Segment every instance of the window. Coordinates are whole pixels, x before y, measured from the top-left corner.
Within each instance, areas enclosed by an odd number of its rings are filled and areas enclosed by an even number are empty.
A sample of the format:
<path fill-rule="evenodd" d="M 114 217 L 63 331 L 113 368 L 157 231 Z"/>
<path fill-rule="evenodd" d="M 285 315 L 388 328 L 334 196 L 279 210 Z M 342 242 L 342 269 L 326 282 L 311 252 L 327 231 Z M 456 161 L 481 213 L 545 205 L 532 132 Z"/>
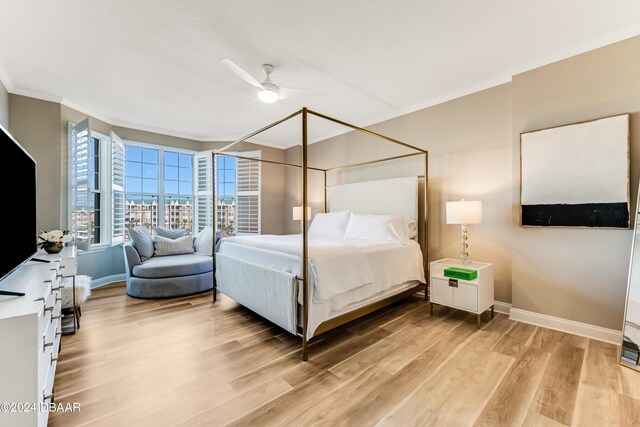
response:
<path fill-rule="evenodd" d="M 117 135 L 111 132 L 111 147 L 112 163 L 111 167 L 112 213 L 112 244 L 116 244 L 124 242 L 126 232 L 125 227 L 125 212 L 126 206 L 124 188 L 124 161 L 125 151 L 123 141 Z"/>
<path fill-rule="evenodd" d="M 71 233 L 79 248 L 87 250 L 93 245 L 100 244 L 109 239 L 104 226 L 108 215 L 103 208 L 105 204 L 104 189 L 107 177 L 104 166 L 108 157 L 105 151 L 108 146 L 108 139 L 104 136 L 91 131 L 89 118 L 80 123 L 69 126 L 70 144 L 69 158 L 70 168 L 70 183 L 69 214 Z"/>
<path fill-rule="evenodd" d="M 171 229 L 180 228 L 185 228 L 191 232 L 193 221 L 193 155 L 184 153 L 172 152 L 168 151 L 164 153 L 164 191 L 165 195 L 164 202 L 165 213 L 164 218 L 164 226 Z"/>
<path fill-rule="evenodd" d="M 236 202 L 237 208 L 236 217 L 236 233 L 241 234 L 260 234 L 260 162 L 237 158 L 236 179 Z M 259 153 L 254 156 L 259 158 Z"/>
<path fill-rule="evenodd" d="M 251 160 L 219 155 L 216 164 L 216 178 L 217 230 L 229 234 L 258 234 L 260 230 L 260 162 Z M 211 153 L 198 153 L 198 230 L 210 224 L 212 216 L 211 210 L 212 206 L 206 203 L 211 198 L 210 183 Z M 260 152 L 242 152 L 242 157 L 255 158 L 260 158 Z"/>
<path fill-rule="evenodd" d="M 217 156 L 217 166 L 218 174 L 216 194 L 217 196 L 217 210 L 218 216 L 217 220 L 218 230 L 230 235 L 235 234 L 236 226 L 236 157 Z"/>
<path fill-rule="evenodd" d="M 158 173 L 159 153 L 157 149 L 143 148 L 136 146 L 124 145 L 124 165 L 125 217 L 125 228 L 139 226 L 147 226 L 151 232 L 152 227 L 157 227 L 159 215 L 158 206 Z"/>
<path fill-rule="evenodd" d="M 151 229 L 160 225 L 169 228 L 186 228 L 191 233 L 193 222 L 193 154 L 169 151 L 128 144 L 124 144 L 124 195 L 125 199 L 124 218 L 125 229 L 132 226 L 145 226 Z"/>

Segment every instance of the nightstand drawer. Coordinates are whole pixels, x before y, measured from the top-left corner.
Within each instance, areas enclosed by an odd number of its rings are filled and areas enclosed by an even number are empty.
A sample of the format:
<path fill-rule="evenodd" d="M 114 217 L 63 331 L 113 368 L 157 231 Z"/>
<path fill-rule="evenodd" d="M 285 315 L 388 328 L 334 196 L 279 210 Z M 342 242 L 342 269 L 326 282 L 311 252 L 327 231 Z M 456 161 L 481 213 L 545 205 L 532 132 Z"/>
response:
<path fill-rule="evenodd" d="M 446 279 L 432 278 L 430 298 L 432 302 L 449 306 L 453 306 L 454 302 L 454 288 L 449 286 L 449 281 Z"/>
<path fill-rule="evenodd" d="M 455 287 L 453 306 L 461 309 L 476 312 L 478 308 L 478 290 L 477 286 L 460 282 L 459 281 L 457 289 Z"/>
<path fill-rule="evenodd" d="M 470 311 L 476 312 L 478 305 L 478 297 L 477 286 L 473 284 L 454 279 L 451 283 L 448 279 L 436 278 L 432 278 L 431 289 L 431 301 L 435 303 Z M 450 284 L 455 282 L 455 287 Z"/>

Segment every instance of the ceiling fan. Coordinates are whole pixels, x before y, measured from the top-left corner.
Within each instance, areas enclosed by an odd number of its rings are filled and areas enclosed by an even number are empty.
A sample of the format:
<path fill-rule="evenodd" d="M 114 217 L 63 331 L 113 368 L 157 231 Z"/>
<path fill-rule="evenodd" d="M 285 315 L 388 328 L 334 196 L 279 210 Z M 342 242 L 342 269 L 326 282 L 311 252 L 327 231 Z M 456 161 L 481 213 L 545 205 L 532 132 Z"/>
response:
<path fill-rule="evenodd" d="M 246 71 L 229 59 L 223 57 L 220 61 L 228 68 L 239 77 L 251 85 L 260 90 L 256 93 L 260 100 L 265 103 L 274 103 L 279 100 L 294 97 L 320 95 L 324 92 L 315 90 L 301 89 L 279 86 L 273 83 L 270 76 L 274 69 L 273 65 L 264 63 L 261 67 L 265 75 L 264 81 L 261 83 Z"/>

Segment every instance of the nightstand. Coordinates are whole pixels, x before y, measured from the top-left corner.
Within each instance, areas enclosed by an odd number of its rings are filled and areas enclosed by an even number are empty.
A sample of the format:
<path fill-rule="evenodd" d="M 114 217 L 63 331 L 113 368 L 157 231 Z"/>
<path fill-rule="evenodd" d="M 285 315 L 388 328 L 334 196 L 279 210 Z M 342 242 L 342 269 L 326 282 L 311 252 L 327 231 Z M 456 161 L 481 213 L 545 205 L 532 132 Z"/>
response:
<path fill-rule="evenodd" d="M 494 310 L 494 279 L 493 264 L 473 261 L 463 266 L 459 259 L 444 259 L 430 262 L 430 313 L 433 314 L 433 303 L 467 311 L 476 314 L 478 327 L 480 327 L 480 317 L 486 310 L 491 309 L 491 318 L 493 318 Z M 477 271 L 477 277 L 472 280 L 455 279 L 444 276 L 444 270 L 450 267 L 457 267 Z"/>

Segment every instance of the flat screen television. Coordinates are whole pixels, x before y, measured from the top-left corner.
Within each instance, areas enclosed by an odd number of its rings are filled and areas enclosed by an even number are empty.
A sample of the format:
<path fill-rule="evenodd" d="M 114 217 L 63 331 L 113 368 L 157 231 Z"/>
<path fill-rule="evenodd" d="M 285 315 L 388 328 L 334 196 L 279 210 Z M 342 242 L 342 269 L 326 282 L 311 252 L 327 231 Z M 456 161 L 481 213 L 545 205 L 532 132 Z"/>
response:
<path fill-rule="evenodd" d="M 37 251 L 36 192 L 36 162 L 27 152 L 4 128 L 0 126 L 0 177 L 1 199 L 4 205 L 0 208 L 2 223 L 2 229 L 3 240 L 7 245 L 0 256 L 0 289 L 2 286 L 1 281 L 19 266 L 30 259 Z"/>

